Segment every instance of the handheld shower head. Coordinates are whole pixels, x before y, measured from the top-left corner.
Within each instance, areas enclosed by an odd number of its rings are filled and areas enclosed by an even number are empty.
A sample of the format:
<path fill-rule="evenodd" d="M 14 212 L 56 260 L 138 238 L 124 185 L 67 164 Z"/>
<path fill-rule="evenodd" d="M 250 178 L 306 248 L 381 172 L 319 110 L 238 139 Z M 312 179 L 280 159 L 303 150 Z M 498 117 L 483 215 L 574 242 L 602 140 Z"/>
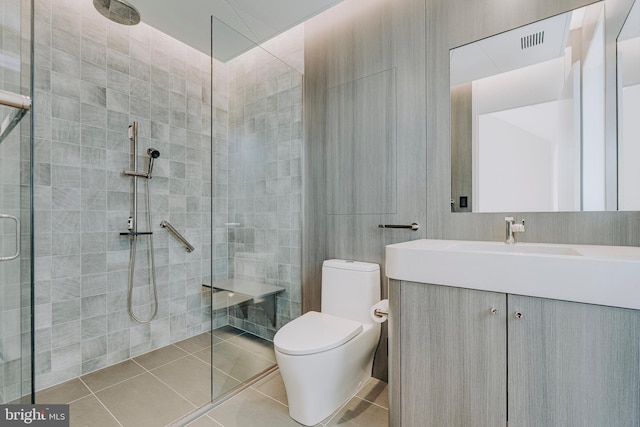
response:
<path fill-rule="evenodd" d="M 160 156 L 160 152 L 157 150 L 153 148 L 148 148 L 147 153 L 149 156 L 149 162 L 147 174 L 147 178 L 151 178 L 152 168 L 153 170 L 154 159 L 158 158 Z"/>

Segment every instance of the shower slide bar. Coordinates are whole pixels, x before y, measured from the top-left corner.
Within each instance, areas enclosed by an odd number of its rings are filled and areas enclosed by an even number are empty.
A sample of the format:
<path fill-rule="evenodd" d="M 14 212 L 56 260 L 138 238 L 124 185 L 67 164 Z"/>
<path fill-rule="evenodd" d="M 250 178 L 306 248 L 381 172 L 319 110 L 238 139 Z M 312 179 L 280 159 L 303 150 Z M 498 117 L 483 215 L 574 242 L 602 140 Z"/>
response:
<path fill-rule="evenodd" d="M 7 115 L 0 125 L 0 143 L 5 139 L 26 113 L 31 107 L 31 99 L 26 96 L 7 91 L 0 90 L 0 105 L 16 108 L 16 110 Z"/>
<path fill-rule="evenodd" d="M 168 231 L 177 239 L 184 245 L 187 252 L 191 252 L 195 249 L 194 248 L 186 239 L 186 238 L 181 235 L 170 223 L 165 220 L 163 220 L 160 225 L 163 228 L 167 228 Z"/>

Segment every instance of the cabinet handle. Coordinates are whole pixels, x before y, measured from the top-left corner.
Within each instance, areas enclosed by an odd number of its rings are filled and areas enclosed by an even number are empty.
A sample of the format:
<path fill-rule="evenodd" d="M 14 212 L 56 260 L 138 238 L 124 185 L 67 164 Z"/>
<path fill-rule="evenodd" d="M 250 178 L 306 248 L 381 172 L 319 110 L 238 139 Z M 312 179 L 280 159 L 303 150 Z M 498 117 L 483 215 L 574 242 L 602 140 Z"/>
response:
<path fill-rule="evenodd" d="M 514 315 L 514 317 L 518 319 L 522 319 L 524 317 L 523 313 L 519 312 L 515 312 Z"/>
<path fill-rule="evenodd" d="M 492 315 L 496 315 L 498 313 L 498 309 L 494 307 L 493 306 L 490 310 L 490 314 Z"/>

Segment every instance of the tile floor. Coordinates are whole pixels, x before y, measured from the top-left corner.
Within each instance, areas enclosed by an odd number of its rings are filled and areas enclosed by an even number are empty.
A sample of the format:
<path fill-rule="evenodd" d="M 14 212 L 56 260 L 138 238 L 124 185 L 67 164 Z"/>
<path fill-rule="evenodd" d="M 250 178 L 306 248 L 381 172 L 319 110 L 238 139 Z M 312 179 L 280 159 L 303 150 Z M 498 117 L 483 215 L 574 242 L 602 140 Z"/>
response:
<path fill-rule="evenodd" d="M 279 371 L 275 371 L 197 420 L 188 425 L 188 427 L 299 427 L 302 426 L 289 417 L 286 394 Z M 388 427 L 388 399 L 387 384 L 372 378 L 358 394 L 317 426 L 337 426 L 354 427 L 358 426 L 377 427 Z"/>
<path fill-rule="evenodd" d="M 70 403 L 71 427 L 160 427 L 169 425 L 210 401 L 212 374 L 214 396 L 220 396 L 275 364 L 272 343 L 228 326 L 213 331 L 213 336 L 208 333 L 148 353 L 42 391 L 36 394 L 36 403 Z M 288 416 L 287 398 L 279 371 L 275 371 L 190 424 L 189 427 L 274 427 L 301 426 Z M 318 426 L 347 426 L 388 427 L 388 396 L 386 383 L 372 379 L 357 395 Z M 211 344 L 213 340 L 215 356 L 211 371 Z"/>
<path fill-rule="evenodd" d="M 206 333 L 83 376 L 36 393 L 36 403 L 70 403 L 71 427 L 100 427 L 105 426 L 160 427 L 171 423 L 211 400 L 211 377 L 213 376 L 213 392 L 216 398 L 250 378 L 275 364 L 272 343 L 228 326 L 214 330 L 213 335 Z M 215 359 L 211 370 L 211 344 L 213 340 Z"/>

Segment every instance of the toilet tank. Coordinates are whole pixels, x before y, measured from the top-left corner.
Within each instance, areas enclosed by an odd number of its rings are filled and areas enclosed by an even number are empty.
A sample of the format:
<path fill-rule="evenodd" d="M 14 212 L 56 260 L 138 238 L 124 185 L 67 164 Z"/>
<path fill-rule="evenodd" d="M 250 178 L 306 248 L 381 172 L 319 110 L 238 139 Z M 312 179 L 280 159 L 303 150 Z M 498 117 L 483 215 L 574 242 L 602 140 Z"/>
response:
<path fill-rule="evenodd" d="M 380 300 L 380 268 L 378 264 L 346 260 L 324 260 L 322 272 L 321 312 L 358 321 L 364 323 L 372 323 L 369 313 L 371 306 Z"/>

